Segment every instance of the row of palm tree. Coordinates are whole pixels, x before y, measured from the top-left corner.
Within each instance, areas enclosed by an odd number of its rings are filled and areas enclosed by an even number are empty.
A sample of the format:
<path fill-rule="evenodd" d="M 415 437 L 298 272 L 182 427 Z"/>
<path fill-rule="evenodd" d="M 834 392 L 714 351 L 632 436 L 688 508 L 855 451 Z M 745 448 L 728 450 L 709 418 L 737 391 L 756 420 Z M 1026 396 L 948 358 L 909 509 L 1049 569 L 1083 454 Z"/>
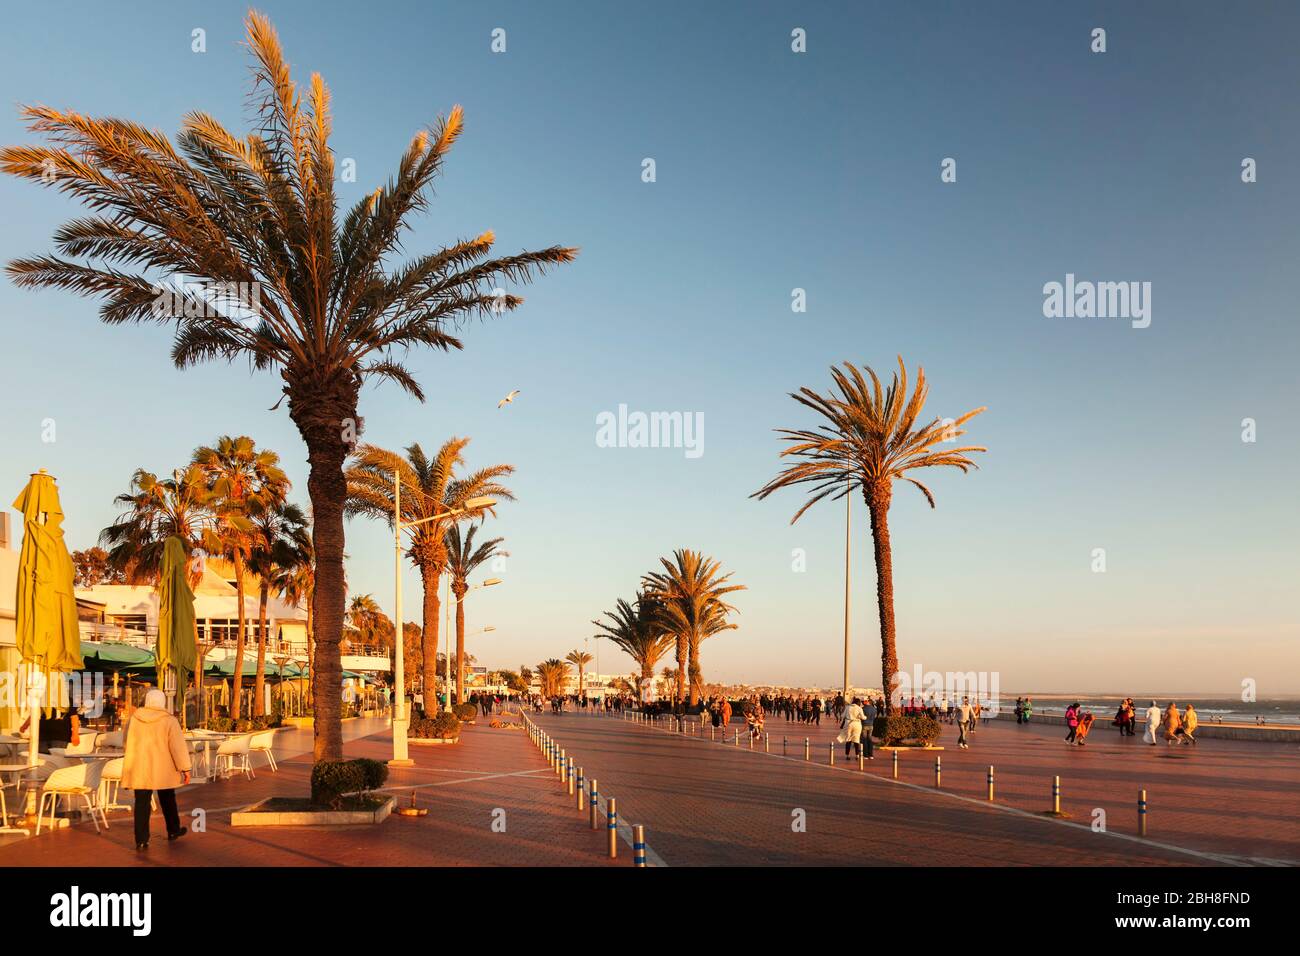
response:
<path fill-rule="evenodd" d="M 253 10 L 246 17 L 247 43 L 254 59 L 252 87 L 255 128 L 245 136 L 230 131 L 208 112 L 187 114 L 177 140 L 133 122 L 39 105 L 21 109 L 29 128 L 46 142 L 0 147 L 0 171 L 72 196 L 91 211 L 55 230 L 56 254 L 14 259 L 6 270 L 19 287 L 60 289 L 103 299 L 99 315 L 108 324 L 153 322 L 173 328 L 172 361 L 180 369 L 211 360 L 246 360 L 255 371 L 277 371 L 290 416 L 306 445 L 316 574 L 311 596 L 316 641 L 315 759 L 342 758 L 340 646 L 345 608 L 344 545 L 348 482 L 343 470 L 364 426 L 358 403 L 364 384 L 388 379 L 420 401 L 424 391 L 400 358 L 414 346 L 449 351 L 464 347 L 454 333 L 469 319 L 493 318 L 520 307 L 524 299 L 499 287 L 526 283 L 548 268 L 573 261 L 577 250 L 562 245 L 496 257 L 491 230 L 403 262 L 413 218 L 428 207 L 431 189 L 464 125 L 460 107 L 413 136 L 390 179 L 341 212 L 336 192 L 330 91 L 317 73 L 304 92 L 297 87 L 271 20 Z M 259 290 L 255 311 L 237 290 L 250 288 Z M 159 309 L 160 285 L 169 289 L 172 308 Z"/>
<path fill-rule="evenodd" d="M 702 693 L 701 645 L 705 639 L 738 627 L 727 618 L 737 610 L 726 599 L 727 595 L 745 589 L 744 585 L 730 583 L 731 573 L 723 573 L 720 562 L 699 552 L 680 548 L 670 557 L 660 558 L 660 569 L 643 575 L 640 589 L 634 601 L 618 600 L 614 609 L 593 622 L 600 630 L 598 637 L 607 637 L 636 661 L 641 685 L 653 679 L 656 663 L 673 647 L 676 658 L 674 698 L 678 701 L 689 699 L 691 706 L 698 704 Z"/>
<path fill-rule="evenodd" d="M 253 713 L 263 714 L 266 658 L 267 608 L 272 593 L 295 605 L 309 596 L 313 577 L 312 546 L 308 520 L 300 508 L 286 500 L 292 486 L 279 465 L 279 456 L 245 436 L 221 436 L 214 445 L 197 447 L 189 464 L 167 479 L 138 468 L 132 478 L 130 489 L 114 500 L 123 509 L 117 521 L 101 532 L 100 541 L 107 546 L 107 562 L 130 584 L 156 584 L 160 573 L 163 548 L 168 537 L 179 536 L 189 553 L 223 557 L 232 564 L 237 606 L 237 628 L 231 717 L 240 718 L 242 706 L 240 689 L 247 630 L 245 603 L 247 578 L 256 579 L 258 591 L 258 636 Z M 198 580 L 200 562 L 192 562 L 192 576 Z"/>
<path fill-rule="evenodd" d="M 421 664 L 422 687 L 430 689 L 436 686 L 441 604 L 439 589 L 446 575 L 456 608 L 456 701 L 464 700 L 465 654 L 464 599 L 470 587 L 469 578 L 485 563 L 509 554 L 500 547 L 503 537 L 476 541 L 477 530 L 486 516 L 495 515 L 494 505 L 481 504 L 485 499 L 514 501 L 513 492 L 501 481 L 515 472 L 512 465 L 500 464 L 466 472 L 463 452 L 471 439 L 454 437 L 445 442 L 432 458 L 415 442 L 403 454 L 368 444 L 360 446 L 345 473 L 347 485 L 346 514 L 381 519 L 392 529 L 397 511 L 396 480 L 401 482 L 400 522 L 414 527 L 405 553 L 420 573 L 423 596 Z M 461 523 L 478 521 L 462 533 Z"/>

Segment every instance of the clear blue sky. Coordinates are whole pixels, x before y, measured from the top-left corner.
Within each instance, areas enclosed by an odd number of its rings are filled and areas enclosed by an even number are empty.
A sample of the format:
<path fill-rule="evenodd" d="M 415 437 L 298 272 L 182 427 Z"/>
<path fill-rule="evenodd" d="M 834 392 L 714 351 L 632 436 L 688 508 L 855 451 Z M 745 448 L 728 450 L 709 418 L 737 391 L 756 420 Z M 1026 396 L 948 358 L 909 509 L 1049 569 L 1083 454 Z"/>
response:
<path fill-rule="evenodd" d="M 493 228 L 502 251 L 564 243 L 582 247 L 579 261 L 530 288 L 522 311 L 466 330 L 464 353 L 411 356 L 431 400 L 420 406 L 389 385 L 365 391 L 366 440 L 390 447 L 471 435 L 470 464 L 515 463 L 518 499 L 490 526 L 512 552 L 503 586 L 471 597 L 469 625 L 498 628 L 471 648 L 483 663 L 513 667 L 580 647 L 594 616 L 634 590 L 639 575 L 675 547 L 703 548 L 736 572 L 740 630 L 705 645 L 709 679 L 834 683 L 841 655 L 843 508 L 820 505 L 792 529 L 797 494 L 747 499 L 777 468 L 775 427 L 814 423 L 785 393 L 828 384 L 828 365 L 848 359 L 887 369 L 899 353 L 930 376 L 935 415 L 987 405 L 970 436 L 990 449 L 979 472 L 931 475 L 939 509 L 900 487 L 893 512 L 899 650 L 906 668 L 999 671 L 1003 689 L 1230 691 L 1254 677 L 1262 697 L 1299 692 L 1295 474 L 1300 463 L 1295 300 L 1300 11 L 1286 4 L 1151 3 L 1027 4 L 395 4 L 267 3 L 300 82 L 319 69 L 333 89 L 336 155 L 357 160 L 358 182 L 339 186 L 345 204 L 386 179 L 414 130 L 461 103 L 467 128 L 408 247 L 415 253 Z M 38 466 L 60 477 L 72 546 L 92 545 L 136 466 L 166 472 L 220 433 L 245 433 L 280 452 L 306 503 L 304 449 L 278 398 L 277 379 L 222 365 L 175 372 L 166 329 L 99 325 L 95 302 L 56 292 L 25 293 L 4 280 L 0 487 L 8 502 Z M 125 117 L 174 133 L 184 112 L 202 108 L 243 129 L 248 75 L 240 4 L 172 3 L 10 8 L 0 44 L 0 141 L 26 142 L 15 107 L 36 102 Z M 1044 319 L 1042 285 L 1065 277 L 1152 282 L 1153 324 L 1141 331 L 1118 319 Z M 619 407 L 704 413 L 704 452 L 596 447 L 596 415 Z M 46 251 L 55 225 L 81 211 L 49 190 L 0 180 L 0 259 Z M 867 523 L 860 506 L 855 517 L 854 681 L 878 683 L 879 648 Z M 382 525 L 349 524 L 349 583 L 391 609 L 391 548 Z M 958 183 L 939 182 L 942 158 L 958 160 Z M 1109 52 L 1091 54 L 1089 32 L 1105 27 Z M 1239 181 L 1245 156 L 1258 160 L 1259 183 Z M 790 52 L 792 28 L 807 29 L 808 53 Z M 1240 441 L 1242 418 L 1258 420 L 1258 442 Z M 792 288 L 807 289 L 808 312 L 791 312 Z M 406 577 L 408 617 L 418 605 L 418 578 Z M 791 549 L 806 548 L 808 571 L 791 572 Z M 207 53 L 190 52 L 192 29 L 206 29 Z M 495 27 L 507 30 L 507 53 L 489 51 Z M 1107 573 L 1089 570 L 1096 547 L 1107 549 Z M 641 182 L 643 158 L 657 161 L 657 183 Z M 57 421 L 57 442 L 41 443 L 44 418 Z M 495 402 L 516 387 L 520 398 L 500 412 Z"/>

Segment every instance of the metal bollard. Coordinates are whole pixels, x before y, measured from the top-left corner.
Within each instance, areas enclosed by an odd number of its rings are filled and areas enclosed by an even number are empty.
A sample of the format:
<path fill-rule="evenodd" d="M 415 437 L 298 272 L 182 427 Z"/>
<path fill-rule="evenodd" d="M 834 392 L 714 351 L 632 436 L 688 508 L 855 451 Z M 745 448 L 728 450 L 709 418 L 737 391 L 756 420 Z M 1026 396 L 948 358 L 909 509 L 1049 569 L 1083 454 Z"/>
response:
<path fill-rule="evenodd" d="M 764 733 L 764 753 L 770 753 L 770 734 Z"/>
<path fill-rule="evenodd" d="M 646 845 L 643 825 L 634 825 L 633 830 L 634 837 L 633 842 L 634 859 L 633 863 L 634 867 L 646 868 Z"/>
<path fill-rule="evenodd" d="M 783 735 L 782 740 L 782 755 L 785 756 L 787 755 L 787 737 Z"/>
<path fill-rule="evenodd" d="M 558 753 L 557 772 L 562 784 L 565 780 L 565 762 L 566 756 L 565 751 L 562 747 Z"/>
<path fill-rule="evenodd" d="M 751 751 L 754 749 L 754 737 L 752 733 L 748 735 L 748 746 Z"/>
<path fill-rule="evenodd" d="M 1052 813 L 1060 814 L 1060 802 L 1061 792 L 1059 775 L 1054 777 L 1052 789 L 1053 809 Z"/>
<path fill-rule="evenodd" d="M 805 738 L 805 760 L 810 760 L 810 743 L 809 738 Z"/>
<path fill-rule="evenodd" d="M 616 799 L 611 797 L 608 801 L 607 828 L 608 856 L 611 860 L 617 858 L 617 820 Z"/>
<path fill-rule="evenodd" d="M 715 728 L 710 724 L 710 741 L 712 742 L 715 738 Z"/>
<path fill-rule="evenodd" d="M 987 798 L 990 802 L 994 800 L 995 786 L 994 768 L 993 765 L 989 765 L 987 775 Z"/>
<path fill-rule="evenodd" d="M 576 796 L 576 807 L 579 812 L 585 809 L 585 780 L 583 767 L 579 767 L 577 773 Z"/>
<path fill-rule="evenodd" d="M 567 774 L 568 792 L 571 796 L 574 794 L 575 788 L 574 769 L 573 758 L 569 756 L 567 763 Z"/>
<path fill-rule="evenodd" d="M 865 756 L 863 752 L 859 749 L 858 756 L 859 770 L 862 771 L 865 769 Z"/>
<path fill-rule="evenodd" d="M 829 765 L 834 767 L 835 763 L 835 745 L 833 741 L 829 745 Z"/>
<path fill-rule="evenodd" d="M 738 747 L 739 743 L 739 730 L 737 729 L 734 735 L 734 745 Z"/>
<path fill-rule="evenodd" d="M 1147 818 L 1148 812 L 1147 791 L 1143 789 L 1139 791 L 1138 808 L 1138 835 L 1142 836 L 1146 836 L 1147 832 Z"/>
<path fill-rule="evenodd" d="M 598 786 L 598 782 L 596 778 L 592 778 L 590 784 L 589 796 L 590 812 L 590 829 L 594 831 L 598 829 L 599 796 Z"/>
<path fill-rule="evenodd" d="M 894 749 L 892 760 L 892 775 L 895 780 L 899 779 L 899 752 Z"/>
<path fill-rule="evenodd" d="M 935 787 L 937 788 L 941 787 L 941 757 L 936 754 L 935 763 Z"/>

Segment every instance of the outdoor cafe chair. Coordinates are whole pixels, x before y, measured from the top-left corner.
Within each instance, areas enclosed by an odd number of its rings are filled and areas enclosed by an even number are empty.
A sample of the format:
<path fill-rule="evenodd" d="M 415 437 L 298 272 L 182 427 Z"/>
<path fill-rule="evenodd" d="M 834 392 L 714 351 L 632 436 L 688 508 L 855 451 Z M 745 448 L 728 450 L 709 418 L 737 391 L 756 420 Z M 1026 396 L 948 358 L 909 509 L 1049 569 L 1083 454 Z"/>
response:
<path fill-rule="evenodd" d="M 250 760 L 250 735 L 244 735 L 225 740 L 220 746 L 217 751 L 218 772 L 227 775 L 231 774 L 237 769 L 243 772 L 248 779 L 254 779 L 255 775 Z"/>
<path fill-rule="evenodd" d="M 125 735 L 123 731 L 114 731 L 101 734 L 95 743 L 96 749 L 111 750 L 120 750 L 124 748 L 124 739 Z"/>
<path fill-rule="evenodd" d="M 249 753 L 260 753 L 265 755 L 269 765 L 273 772 L 277 772 L 278 770 L 272 747 L 275 731 L 267 730 L 253 735 L 249 741 Z"/>
<path fill-rule="evenodd" d="M 99 733 L 94 731 L 85 731 L 79 733 L 78 743 L 62 749 L 64 756 L 73 757 L 89 755 L 94 752 Z"/>
<path fill-rule="evenodd" d="M 99 819 L 103 819 L 104 829 L 109 827 L 103 808 L 99 805 L 98 796 L 104 764 L 101 760 L 56 769 L 45 781 L 41 789 L 36 832 L 39 836 L 47 798 L 50 806 L 50 828 L 54 827 L 59 798 L 81 796 L 86 805 L 97 833 L 100 832 Z"/>
<path fill-rule="evenodd" d="M 127 810 L 134 808 L 130 805 L 118 803 L 118 798 L 121 788 L 121 782 L 124 764 L 124 758 L 119 757 L 104 762 L 101 774 L 101 783 L 99 801 L 103 810 Z M 151 807 L 157 809 L 157 799 L 156 794 L 151 794 Z"/>

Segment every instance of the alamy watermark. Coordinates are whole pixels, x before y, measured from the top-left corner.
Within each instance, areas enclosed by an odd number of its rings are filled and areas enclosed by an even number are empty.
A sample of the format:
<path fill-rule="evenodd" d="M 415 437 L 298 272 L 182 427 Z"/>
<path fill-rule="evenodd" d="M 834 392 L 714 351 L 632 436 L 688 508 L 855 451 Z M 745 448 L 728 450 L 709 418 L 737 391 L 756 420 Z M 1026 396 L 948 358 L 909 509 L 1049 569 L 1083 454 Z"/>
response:
<path fill-rule="evenodd" d="M 1151 281 L 1094 282 L 1086 280 L 1076 281 L 1074 273 L 1067 273 L 1064 283 L 1053 281 L 1044 284 L 1042 291 L 1044 296 L 1043 315 L 1049 318 L 1113 318 L 1130 319 L 1133 328 L 1147 328 L 1151 323 Z"/>
<path fill-rule="evenodd" d="M 660 411 L 649 412 L 635 411 L 629 412 L 627 404 L 619 404 L 617 412 L 603 411 L 596 415 L 596 445 L 602 448 L 682 448 L 687 459 L 701 458 L 704 450 L 704 418 L 702 412 Z"/>

